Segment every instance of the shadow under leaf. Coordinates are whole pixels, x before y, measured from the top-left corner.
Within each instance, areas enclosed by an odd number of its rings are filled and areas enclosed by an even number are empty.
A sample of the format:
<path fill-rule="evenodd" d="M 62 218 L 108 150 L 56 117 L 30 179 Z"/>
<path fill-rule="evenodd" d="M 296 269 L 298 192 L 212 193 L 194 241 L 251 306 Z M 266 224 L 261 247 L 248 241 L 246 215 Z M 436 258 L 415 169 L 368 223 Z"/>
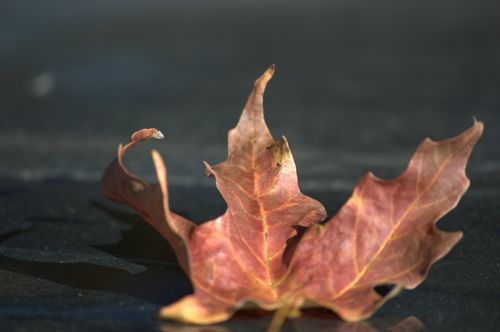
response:
<path fill-rule="evenodd" d="M 166 305 L 193 291 L 190 281 L 177 264 L 173 252 L 162 238 L 136 215 L 111 209 L 101 204 L 92 202 L 93 206 L 105 212 L 114 219 L 130 226 L 128 230 L 122 231 L 121 241 L 113 244 L 91 246 L 112 255 L 145 266 L 145 271 L 138 273 L 132 273 L 118 268 L 88 263 L 58 263 L 23 260 L 0 255 L 0 267 L 5 270 L 19 273 L 65 285 L 82 289 L 115 292 L 145 300 L 160 305 Z M 12 231 L 0 236 L 0 244 L 5 241 L 29 230 L 24 229 Z"/>
<path fill-rule="evenodd" d="M 31 261 L 12 258 L 0 255 L 0 265 L 2 269 L 27 275 L 80 289 L 115 292 L 145 300 L 158 305 L 168 304 L 193 291 L 189 280 L 176 262 L 175 255 L 164 239 L 160 236 L 136 214 L 110 208 L 98 202 L 92 201 L 92 206 L 122 224 L 126 224 L 128 228 L 121 231 L 121 240 L 116 243 L 103 245 L 93 245 L 92 247 L 125 260 L 140 264 L 146 268 L 145 272 L 133 273 L 117 268 L 87 263 L 62 263 Z M 345 322 L 328 310 L 318 309 L 314 310 L 305 310 L 301 318 L 288 320 L 282 331 L 359 332 L 374 332 L 378 331 L 407 332 L 426 331 L 424 326 L 416 317 L 410 317 L 403 320 L 375 317 L 369 321 L 353 323 Z M 218 325 L 206 326 L 195 326 L 166 321 L 158 322 L 158 328 L 163 332 L 200 332 L 265 331 L 274 313 L 262 310 L 244 310 L 238 312 L 228 321 Z M 0 236 L 0 244 L 10 238 L 30 230 L 30 228 L 12 231 Z"/>

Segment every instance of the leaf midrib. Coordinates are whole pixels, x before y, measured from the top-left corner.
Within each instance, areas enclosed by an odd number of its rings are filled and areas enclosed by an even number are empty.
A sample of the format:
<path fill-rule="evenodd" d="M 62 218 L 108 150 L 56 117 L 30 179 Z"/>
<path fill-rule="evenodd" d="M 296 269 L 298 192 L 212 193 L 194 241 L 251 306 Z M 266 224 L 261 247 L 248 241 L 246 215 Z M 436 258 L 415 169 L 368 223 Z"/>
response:
<path fill-rule="evenodd" d="M 264 264 L 266 272 L 268 286 L 272 289 L 273 297 L 277 297 L 276 291 L 274 286 L 274 282 L 270 267 L 268 233 L 269 228 L 268 223 L 267 216 L 264 209 L 261 197 L 259 186 L 259 179 L 257 171 L 256 158 L 255 144 L 256 130 L 256 123 L 257 119 L 255 110 L 252 110 L 252 125 L 251 129 L 252 133 L 251 138 L 251 164 L 253 179 L 253 187 L 255 195 L 255 199 L 258 205 L 259 211 L 259 216 L 262 222 L 263 227 L 262 238 L 263 247 L 264 255 Z"/>

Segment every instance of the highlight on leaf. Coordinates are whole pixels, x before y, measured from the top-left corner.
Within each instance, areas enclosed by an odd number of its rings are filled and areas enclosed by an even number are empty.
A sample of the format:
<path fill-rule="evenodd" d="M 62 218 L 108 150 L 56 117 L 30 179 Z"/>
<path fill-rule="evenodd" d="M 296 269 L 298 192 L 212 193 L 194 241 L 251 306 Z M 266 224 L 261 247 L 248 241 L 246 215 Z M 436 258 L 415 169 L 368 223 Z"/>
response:
<path fill-rule="evenodd" d="M 228 155 L 225 161 L 214 166 L 205 163 L 206 173 L 214 178 L 216 186 L 227 204 L 227 210 L 222 216 L 198 225 L 171 211 L 169 206 L 167 172 L 163 160 L 157 151 L 151 152 L 159 184 L 149 184 L 128 171 L 123 162 L 123 155 L 134 146 L 151 138 L 163 139 L 161 132 L 153 128 L 140 130 L 132 135 L 132 141 L 118 150 L 118 157 L 107 167 L 102 179 L 103 193 L 112 200 L 131 206 L 170 243 L 176 254 L 180 264 L 191 280 L 195 292 L 160 310 L 157 317 L 197 324 L 211 324 L 227 320 L 240 308 L 257 307 L 267 310 L 277 310 L 276 327 L 287 317 L 298 317 L 302 308 L 326 307 L 348 321 L 358 321 L 371 316 L 381 305 L 404 289 L 413 289 L 425 279 L 431 265 L 446 255 L 462 236 L 461 232 L 445 232 L 436 228 L 435 223 L 457 205 L 470 184 L 465 174 L 466 163 L 483 130 L 482 122 L 475 120 L 473 126 L 458 136 L 438 143 L 426 138 L 419 146 L 402 175 L 392 180 L 381 180 L 370 172 L 358 182 L 351 197 L 331 220 L 320 224 L 326 217 L 325 209 L 320 203 L 300 192 L 294 160 L 285 136 L 274 140 L 264 120 L 263 97 L 265 89 L 275 70 L 272 65 L 257 79 L 237 124 L 228 134 Z M 394 285 L 388 292 L 380 292 L 380 285 Z"/>

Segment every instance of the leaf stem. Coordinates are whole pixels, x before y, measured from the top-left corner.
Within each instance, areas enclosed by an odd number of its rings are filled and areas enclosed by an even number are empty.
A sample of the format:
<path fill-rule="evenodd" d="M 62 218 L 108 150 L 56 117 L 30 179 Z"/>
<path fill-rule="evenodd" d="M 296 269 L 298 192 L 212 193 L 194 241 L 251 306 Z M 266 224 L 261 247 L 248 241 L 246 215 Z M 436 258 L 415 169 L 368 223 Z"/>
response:
<path fill-rule="evenodd" d="M 300 307 L 303 299 L 297 296 L 292 298 L 292 300 L 284 305 L 275 312 L 271 321 L 266 331 L 267 332 L 279 332 L 283 326 L 287 318 L 296 318 L 300 316 Z"/>
<path fill-rule="evenodd" d="M 267 332 L 279 332 L 283 326 L 288 315 L 291 309 L 291 304 L 286 304 L 277 310 L 274 314 L 270 324 L 269 325 L 266 331 Z"/>

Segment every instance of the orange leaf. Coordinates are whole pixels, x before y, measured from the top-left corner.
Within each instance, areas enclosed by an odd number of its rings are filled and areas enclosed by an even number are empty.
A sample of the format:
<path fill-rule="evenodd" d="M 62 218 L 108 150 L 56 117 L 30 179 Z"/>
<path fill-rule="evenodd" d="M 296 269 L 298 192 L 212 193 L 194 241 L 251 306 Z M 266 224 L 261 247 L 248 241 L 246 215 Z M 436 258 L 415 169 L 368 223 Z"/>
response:
<path fill-rule="evenodd" d="M 103 193 L 110 199 L 130 205 L 168 241 L 176 253 L 181 265 L 191 279 L 195 292 L 162 309 L 158 317 L 199 324 L 209 324 L 226 320 L 240 307 L 256 305 L 267 310 L 279 309 L 274 325 L 278 326 L 286 316 L 297 317 L 301 308 L 322 306 L 337 312 L 343 319 L 354 321 L 370 316 L 379 307 L 403 288 L 412 289 L 424 280 L 430 266 L 445 255 L 461 238 L 461 232 L 447 233 L 435 229 L 435 222 L 454 207 L 469 185 L 464 170 L 473 147 L 482 134 L 483 124 L 475 120 L 471 128 L 457 137 L 437 143 L 427 139 L 420 145 L 405 172 L 398 179 L 382 181 L 369 172 L 357 185 L 352 196 L 336 216 L 323 226 L 318 224 L 327 214 L 319 202 L 300 193 L 294 161 L 285 138 L 273 139 L 263 119 L 263 91 L 275 71 L 272 65 L 255 83 L 237 126 L 228 132 L 228 159 L 214 167 L 205 163 L 207 174 L 214 177 L 218 189 L 227 203 L 227 211 L 221 216 L 198 226 L 169 210 L 166 168 L 158 152 L 152 152 L 159 184 L 149 184 L 128 172 L 122 161 L 123 154 L 139 142 L 152 138 L 164 138 L 157 129 L 144 129 L 133 134 L 131 143 L 118 149 L 118 158 L 109 165 L 102 178 Z M 382 284 L 394 284 L 393 290 L 386 296 L 379 295 L 373 288 Z M 295 229 L 299 226 L 307 229 L 301 238 Z"/>

